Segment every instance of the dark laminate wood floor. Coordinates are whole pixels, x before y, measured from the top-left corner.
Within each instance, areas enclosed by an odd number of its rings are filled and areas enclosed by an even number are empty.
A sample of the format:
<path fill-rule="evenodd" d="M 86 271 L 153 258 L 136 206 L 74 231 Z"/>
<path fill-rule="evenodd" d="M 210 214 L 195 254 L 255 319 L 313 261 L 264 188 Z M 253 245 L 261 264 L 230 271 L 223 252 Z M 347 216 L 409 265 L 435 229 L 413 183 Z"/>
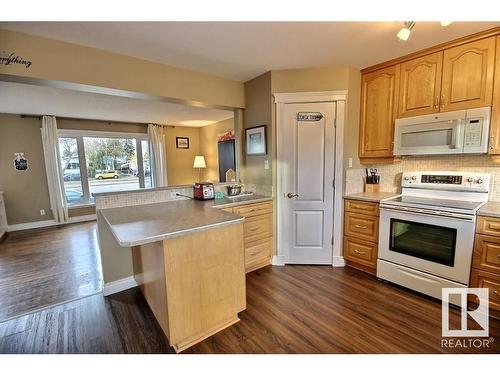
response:
<path fill-rule="evenodd" d="M 352 269 L 323 266 L 287 266 L 283 267 L 269 267 L 247 274 L 247 309 L 240 314 L 240 322 L 189 349 L 185 353 L 437 353 L 441 352 L 462 353 L 470 349 L 441 349 L 441 303 L 398 287 L 377 281 L 374 277 Z M 172 353 L 160 328 L 137 288 L 105 298 L 98 295 L 11 320 L 0 324 L 0 353 Z M 500 353 L 500 321 L 491 319 L 489 335 L 495 339 L 490 349 L 475 351 L 483 353 Z M 459 321 L 457 311 L 451 313 L 454 325 Z"/>
<path fill-rule="evenodd" d="M 100 260 L 96 238 L 96 222 L 88 222 L 76 224 L 10 233 L 6 239 L 0 243 L 0 321 L 51 305 L 61 303 L 100 292 L 102 288 L 102 274 L 100 266 Z"/>

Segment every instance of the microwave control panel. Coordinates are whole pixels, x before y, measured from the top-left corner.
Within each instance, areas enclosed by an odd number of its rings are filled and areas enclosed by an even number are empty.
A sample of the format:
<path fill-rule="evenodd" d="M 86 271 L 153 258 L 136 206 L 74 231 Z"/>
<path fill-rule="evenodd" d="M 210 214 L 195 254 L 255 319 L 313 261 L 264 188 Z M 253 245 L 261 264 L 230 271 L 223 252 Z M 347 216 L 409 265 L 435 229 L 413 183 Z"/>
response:
<path fill-rule="evenodd" d="M 482 123 L 482 119 L 476 119 L 469 119 L 466 121 L 465 132 L 464 147 L 480 147 L 482 140 L 482 132 L 483 128 Z"/>

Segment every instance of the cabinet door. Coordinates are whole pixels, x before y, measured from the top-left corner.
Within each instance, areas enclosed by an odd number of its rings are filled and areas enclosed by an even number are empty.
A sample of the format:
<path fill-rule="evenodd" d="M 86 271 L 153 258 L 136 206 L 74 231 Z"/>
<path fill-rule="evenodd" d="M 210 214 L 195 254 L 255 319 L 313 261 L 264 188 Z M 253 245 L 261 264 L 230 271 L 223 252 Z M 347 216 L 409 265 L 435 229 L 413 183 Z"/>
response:
<path fill-rule="evenodd" d="M 388 158 L 393 156 L 394 119 L 397 113 L 397 102 L 399 82 L 400 65 L 396 65 L 363 75 L 362 80 L 362 90 L 361 107 L 359 156 L 362 158 Z"/>
<path fill-rule="evenodd" d="M 439 112 L 439 101 L 441 85 L 442 62 L 443 52 L 439 52 L 405 62 L 401 64 L 401 80 L 399 94 L 399 117 L 408 117 Z"/>
<path fill-rule="evenodd" d="M 490 127 L 489 152 L 492 155 L 500 155 L 500 36 L 497 36 L 496 45 L 497 45 L 496 52 L 496 62 L 494 84 L 493 92 L 492 111 L 491 123 Z"/>
<path fill-rule="evenodd" d="M 441 95 L 441 111 L 459 110 L 487 106 L 491 105 L 492 99 L 494 66 L 495 60 L 495 37 L 491 37 L 448 49 L 444 51 L 443 62 L 443 73 Z"/>

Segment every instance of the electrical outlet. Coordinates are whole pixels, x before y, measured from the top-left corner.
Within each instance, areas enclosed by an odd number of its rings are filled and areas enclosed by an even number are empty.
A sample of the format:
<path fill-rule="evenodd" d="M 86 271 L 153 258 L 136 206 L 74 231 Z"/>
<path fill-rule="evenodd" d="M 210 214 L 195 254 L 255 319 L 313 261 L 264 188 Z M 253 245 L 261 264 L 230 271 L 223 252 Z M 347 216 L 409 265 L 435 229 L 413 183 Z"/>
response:
<path fill-rule="evenodd" d="M 171 191 L 170 194 L 170 198 L 177 198 L 178 196 L 177 194 L 180 192 L 176 191 Z"/>
<path fill-rule="evenodd" d="M 269 168 L 269 161 L 267 158 L 264 162 L 264 167 L 267 171 Z"/>
<path fill-rule="evenodd" d="M 44 209 L 40 209 L 40 215 L 42 216 L 46 215 L 46 213 Z"/>
<path fill-rule="evenodd" d="M 348 160 L 348 167 L 351 168 L 352 168 L 353 164 L 353 160 L 354 159 L 350 158 Z"/>

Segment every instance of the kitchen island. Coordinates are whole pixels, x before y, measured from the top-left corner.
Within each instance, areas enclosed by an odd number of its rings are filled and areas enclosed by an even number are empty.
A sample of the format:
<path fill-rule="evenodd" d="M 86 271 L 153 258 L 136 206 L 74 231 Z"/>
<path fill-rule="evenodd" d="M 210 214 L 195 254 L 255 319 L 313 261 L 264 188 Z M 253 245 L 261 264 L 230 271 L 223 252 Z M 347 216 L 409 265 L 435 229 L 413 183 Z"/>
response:
<path fill-rule="evenodd" d="M 131 246 L 134 278 L 173 348 L 179 352 L 239 321 L 238 314 L 246 308 L 243 230 L 243 217 L 226 211 L 214 208 L 214 201 L 179 200 L 175 201 L 104 209 L 100 210 L 100 216 L 113 234 L 118 244 L 125 248 Z M 221 208 L 232 204 L 221 202 Z"/>

